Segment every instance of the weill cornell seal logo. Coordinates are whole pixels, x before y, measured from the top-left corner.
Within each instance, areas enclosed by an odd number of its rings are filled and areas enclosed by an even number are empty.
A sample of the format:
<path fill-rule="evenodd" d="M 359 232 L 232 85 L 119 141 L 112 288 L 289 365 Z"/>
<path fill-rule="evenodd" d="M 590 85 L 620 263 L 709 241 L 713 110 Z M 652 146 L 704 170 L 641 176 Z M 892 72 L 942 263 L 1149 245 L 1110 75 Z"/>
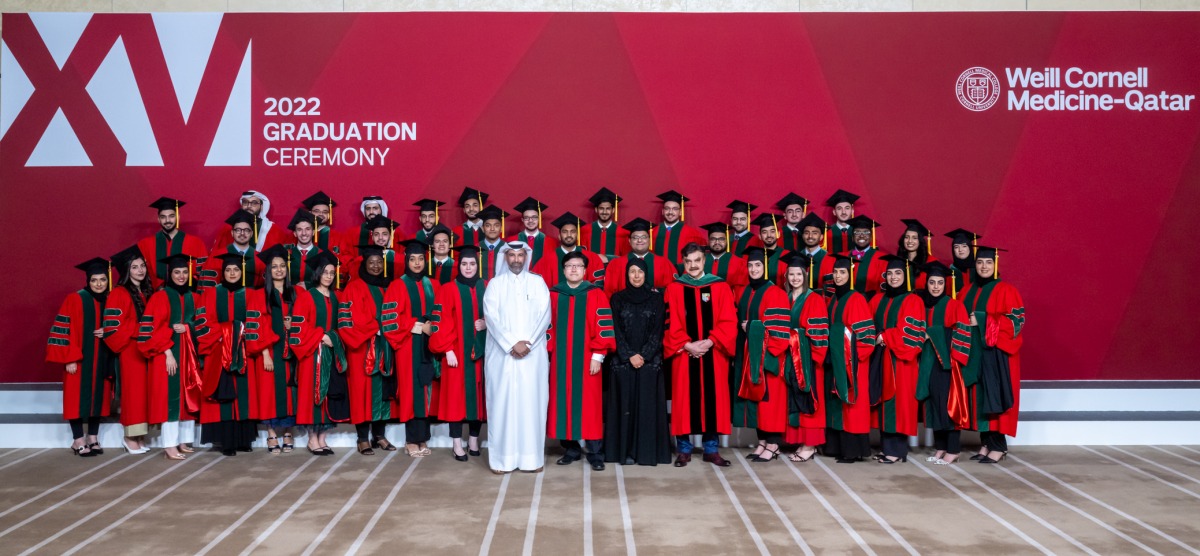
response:
<path fill-rule="evenodd" d="M 966 109 L 974 111 L 983 111 L 992 107 L 1000 97 L 999 81 L 994 73 L 984 67 L 972 67 L 961 73 L 956 84 L 956 93 L 959 101 Z"/>

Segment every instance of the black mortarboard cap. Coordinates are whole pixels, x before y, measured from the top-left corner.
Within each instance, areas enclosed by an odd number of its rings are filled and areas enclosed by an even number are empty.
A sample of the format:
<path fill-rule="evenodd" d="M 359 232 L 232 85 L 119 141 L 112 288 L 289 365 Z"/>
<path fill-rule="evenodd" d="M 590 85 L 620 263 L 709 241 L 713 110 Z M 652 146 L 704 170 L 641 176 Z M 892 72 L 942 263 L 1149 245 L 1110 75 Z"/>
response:
<path fill-rule="evenodd" d="M 245 262 L 248 255 L 244 255 L 239 253 L 221 253 L 213 256 L 222 260 L 222 268 L 230 266 L 237 266 L 240 268 Z"/>
<path fill-rule="evenodd" d="M 640 217 L 628 222 L 621 227 L 631 232 L 649 232 L 653 226 L 651 222 Z"/>
<path fill-rule="evenodd" d="M 254 225 L 256 218 L 253 214 L 247 211 L 239 209 L 233 213 L 230 217 L 225 220 L 226 224 L 233 226 L 238 223 L 244 223 Z"/>
<path fill-rule="evenodd" d="M 782 255 L 781 260 L 789 267 L 803 268 L 807 271 L 811 262 L 811 258 L 803 253 L 794 251 L 792 251 Z"/>
<path fill-rule="evenodd" d="M 179 268 L 187 268 L 191 262 L 192 258 L 188 255 L 184 254 L 174 254 L 160 260 L 160 262 L 167 264 L 168 271 Z"/>
<path fill-rule="evenodd" d="M 488 194 L 470 187 L 465 187 L 458 200 L 458 205 L 463 206 L 468 199 L 475 199 L 480 202 L 481 205 L 486 202 L 489 196 Z"/>
<path fill-rule="evenodd" d="M 853 229 L 863 229 L 870 230 L 883 225 L 866 216 L 856 216 L 847 222 L 851 227 Z"/>
<path fill-rule="evenodd" d="M 924 265 L 921 270 L 926 273 L 928 277 L 932 277 L 939 276 L 945 278 L 950 276 L 953 271 L 947 266 L 939 261 L 933 261 Z"/>
<path fill-rule="evenodd" d="M 692 200 L 673 190 L 671 190 L 656 196 L 663 202 L 672 202 L 681 203 L 684 201 L 688 201 Z"/>
<path fill-rule="evenodd" d="M 784 216 L 771 213 L 761 213 L 755 217 L 751 223 L 753 225 L 760 226 L 760 228 L 773 227 L 778 227 L 779 223 L 785 220 Z"/>
<path fill-rule="evenodd" d="M 103 258 L 96 257 L 75 266 L 75 268 L 83 271 L 89 276 L 100 274 L 107 275 L 109 268 L 109 261 Z"/>
<path fill-rule="evenodd" d="M 903 270 L 907 270 L 909 266 L 909 261 L 907 258 L 889 254 L 881 257 L 887 263 L 886 270 L 898 269 Z"/>
<path fill-rule="evenodd" d="M 528 197 L 514 207 L 514 210 L 522 213 L 529 210 L 537 211 L 539 210 L 544 211 L 549 208 L 548 205 L 537 200 L 532 197 Z"/>
<path fill-rule="evenodd" d="M 494 205 L 489 205 L 481 210 L 477 215 L 477 217 L 485 221 L 490 220 L 502 220 L 508 216 L 508 214 Z"/>
<path fill-rule="evenodd" d="M 839 203 L 845 202 L 853 204 L 861 197 L 858 195 L 839 189 L 827 199 L 826 204 L 831 207 L 835 207 Z"/>
<path fill-rule="evenodd" d="M 700 228 L 705 230 L 710 235 L 715 233 L 728 234 L 729 224 L 722 222 L 715 222 L 700 226 Z"/>
<path fill-rule="evenodd" d="M 607 202 L 615 204 L 619 201 L 623 199 L 615 193 L 603 186 L 599 191 L 590 197 L 589 201 L 593 206 L 597 206 L 602 203 Z"/>
<path fill-rule="evenodd" d="M 429 244 L 423 241 L 415 239 L 411 239 L 403 242 L 405 255 L 410 255 L 425 254 L 429 248 Z"/>
<path fill-rule="evenodd" d="M 256 254 L 257 258 L 265 264 L 269 266 L 274 258 L 278 257 L 283 259 L 286 261 L 288 258 L 288 248 L 281 244 L 277 244 Z"/>
<path fill-rule="evenodd" d="M 728 208 L 734 213 L 747 213 L 758 208 L 758 206 L 744 201 L 735 200 L 725 206 Z"/>
<path fill-rule="evenodd" d="M 924 237 L 930 235 L 930 230 L 919 221 L 915 219 L 900 219 L 906 225 L 906 231 L 916 231 L 920 237 Z"/>
<path fill-rule="evenodd" d="M 161 197 L 150 204 L 149 207 L 154 208 L 160 211 L 165 210 L 174 210 L 178 207 L 186 206 L 186 202 L 168 197 Z"/>
<path fill-rule="evenodd" d="M 434 211 L 446 204 L 445 202 L 431 199 L 421 199 L 412 205 L 418 207 L 420 211 Z"/>
<path fill-rule="evenodd" d="M 789 193 L 776 203 L 775 207 L 781 210 L 786 210 L 786 206 L 795 205 L 807 206 L 809 202 L 807 199 L 794 193 Z"/>
<path fill-rule="evenodd" d="M 300 222 L 307 222 L 311 224 L 314 222 L 314 215 L 306 210 L 302 209 L 298 209 L 287 226 L 288 230 L 294 231 L 296 226 Z"/>
<path fill-rule="evenodd" d="M 802 232 L 805 227 L 813 227 L 824 231 L 826 226 L 826 222 L 814 213 L 810 212 L 796 225 Z"/>
<path fill-rule="evenodd" d="M 982 238 L 983 236 L 975 234 L 971 231 L 959 228 L 945 234 L 945 236 L 952 239 L 952 244 L 972 244 L 976 243 L 978 239 Z"/>
<path fill-rule="evenodd" d="M 578 228 L 580 223 L 579 217 L 568 211 L 563 214 L 554 220 L 551 224 L 561 230 L 564 226 L 573 225 Z"/>
<path fill-rule="evenodd" d="M 306 209 L 310 211 L 317 205 L 326 205 L 332 208 L 337 206 L 335 202 L 328 195 L 322 191 L 319 191 L 300 202 Z"/>
<path fill-rule="evenodd" d="M 852 264 L 854 261 L 850 256 L 844 255 L 833 255 L 835 260 L 832 268 L 850 269 Z"/>
<path fill-rule="evenodd" d="M 143 259 L 145 258 L 138 246 L 135 244 L 111 256 L 111 260 L 113 265 L 119 268 L 124 268 L 128 266 L 130 262 L 139 258 Z"/>

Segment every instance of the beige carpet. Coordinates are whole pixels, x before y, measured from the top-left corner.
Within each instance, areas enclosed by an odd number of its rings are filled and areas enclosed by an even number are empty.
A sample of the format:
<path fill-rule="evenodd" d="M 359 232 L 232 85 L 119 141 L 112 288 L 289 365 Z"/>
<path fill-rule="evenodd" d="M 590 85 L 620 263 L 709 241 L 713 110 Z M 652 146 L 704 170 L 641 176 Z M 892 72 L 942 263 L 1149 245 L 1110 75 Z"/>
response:
<path fill-rule="evenodd" d="M 977 553 L 1200 554 L 1200 450 L 1194 447 L 1020 447 L 1002 465 L 986 466 L 966 461 L 953 466 L 933 466 L 915 451 L 908 464 L 887 466 L 871 463 L 840 465 L 823 458 L 798 465 L 784 461 L 753 465 L 738 457 L 726 470 L 696 460 L 686 468 L 609 465 L 606 471 L 554 466 L 552 449 L 545 474 L 491 475 L 485 457 L 457 463 L 444 448 L 419 461 L 398 453 L 365 457 L 342 448 L 335 456 L 315 458 L 302 451 L 274 457 L 262 450 L 227 458 L 211 452 L 197 453 L 184 462 L 166 462 L 158 451 L 135 457 L 111 449 L 103 456 L 83 460 L 62 449 L 0 451 L 0 554 L 316 554 L 804 554 Z"/>

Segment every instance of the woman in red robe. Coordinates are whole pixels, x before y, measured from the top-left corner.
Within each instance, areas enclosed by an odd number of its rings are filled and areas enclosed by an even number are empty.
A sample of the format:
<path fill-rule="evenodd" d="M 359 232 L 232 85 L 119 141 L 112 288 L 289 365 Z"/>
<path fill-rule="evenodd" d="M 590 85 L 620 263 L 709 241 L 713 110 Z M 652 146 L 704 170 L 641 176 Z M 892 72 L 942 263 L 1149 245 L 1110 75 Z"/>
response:
<path fill-rule="evenodd" d="M 460 253 L 455 280 L 441 286 L 436 293 L 429 348 L 443 357 L 438 406 L 439 418 L 449 423 L 453 457 L 458 461 L 468 461 L 469 456 L 479 456 L 479 438 L 486 415 L 483 373 L 486 342 L 486 323 L 482 313 L 482 302 L 486 283 L 478 276 L 479 264 L 479 247 L 472 245 L 454 247 Z M 468 425 L 468 450 L 462 450 L 463 423 Z"/>
<path fill-rule="evenodd" d="M 309 274 L 306 289 L 297 285 L 295 289 L 295 304 L 292 317 L 291 350 L 297 360 L 295 366 L 297 395 L 295 421 L 308 431 L 307 448 L 312 455 L 331 455 L 335 452 L 327 445 L 327 433 L 338 422 L 349 422 L 349 406 L 345 351 L 337 332 L 339 305 L 336 289 L 339 263 L 333 253 L 324 253 L 308 260 Z"/>
<path fill-rule="evenodd" d="M 961 368 L 968 362 L 970 351 L 970 330 L 966 308 L 953 291 L 951 278 L 955 270 L 939 262 L 926 265 L 927 287 L 921 294 L 927 313 L 926 339 L 921 353 L 916 398 L 924 407 L 925 428 L 933 431 L 935 454 L 926 460 L 937 465 L 950 464 L 957 460 L 961 450 L 961 429 L 970 426 L 969 402 Z"/>
<path fill-rule="evenodd" d="M 247 342 L 249 358 L 255 371 L 254 380 L 256 414 L 251 417 L 259 421 L 267 428 L 267 451 L 272 454 L 289 453 L 295 448 L 291 429 L 295 426 L 296 386 L 295 359 L 290 342 L 297 292 L 291 282 L 286 249 L 281 246 L 274 246 L 256 255 L 261 261 L 263 287 L 251 290 L 252 304 L 264 308 L 263 323 L 269 323 L 270 334 L 259 336 L 259 340 Z M 262 340 L 271 338 L 275 340 L 268 342 Z M 247 283 L 254 278 L 247 276 Z"/>
<path fill-rule="evenodd" d="M 259 414 L 255 377 L 264 363 L 262 354 L 277 340 L 259 297 L 249 294 L 244 286 L 243 254 L 222 254 L 222 283 L 203 292 L 197 314 L 198 353 L 204 357 L 201 406 L 202 442 L 221 446 L 222 455 L 235 456 L 237 451 L 250 452 L 252 443 L 257 439 L 257 428 L 253 417 Z"/>
<path fill-rule="evenodd" d="M 46 362 L 66 365 L 63 380 L 63 417 L 69 422 L 74 440 L 71 447 L 76 455 L 88 457 L 104 453 L 97 439 L 101 419 L 110 413 L 113 373 L 112 354 L 102 340 L 103 334 L 102 318 L 109 287 L 109 262 L 103 259 L 95 258 L 75 267 L 84 271 L 87 277 L 87 287 L 67 295 L 52 325 L 47 347 Z M 86 439 L 83 424 L 87 423 Z"/>
<path fill-rule="evenodd" d="M 394 276 L 385 272 L 385 250 L 377 246 L 358 246 L 363 263 L 358 267 L 356 279 L 350 282 L 339 297 L 338 333 L 346 347 L 347 371 L 351 422 L 355 424 L 357 435 L 357 451 L 363 455 L 374 455 L 374 446 L 390 452 L 396 449 L 385 437 L 386 421 L 399 415 L 393 349 L 380 333 L 394 329 L 396 323 L 384 320 L 385 300 L 386 291 Z"/>
<path fill-rule="evenodd" d="M 924 289 L 926 284 L 926 277 L 922 270 L 925 264 L 938 260 L 931 254 L 931 242 L 932 236 L 930 230 L 916 219 L 901 219 L 906 227 L 898 241 L 897 256 L 907 258 L 910 262 L 909 272 L 911 273 L 908 279 L 911 284 L 912 290 L 916 291 Z"/>
<path fill-rule="evenodd" d="M 1009 283 L 1000 281 L 998 274 L 998 248 L 979 246 L 976 258 L 976 274 L 970 286 L 959 295 L 968 311 L 971 330 L 970 358 L 963 371 L 964 381 L 970 389 L 968 396 L 974 403 L 973 413 L 983 446 L 977 455 L 972 457 L 982 463 L 996 463 L 1005 457 L 1008 449 L 1006 436 L 1016 436 L 1019 411 L 1020 385 L 1020 352 L 1023 342 L 1022 332 L 1025 322 L 1025 310 L 1023 301 L 1017 289 Z"/>
<path fill-rule="evenodd" d="M 849 256 L 836 255 L 832 275 L 832 296 L 829 302 L 829 345 L 824 367 L 826 388 L 832 393 L 826 397 L 826 416 L 827 428 L 824 455 L 837 458 L 837 463 L 851 463 L 862 460 L 869 455 L 870 409 L 870 387 L 868 361 L 875 344 L 876 333 L 873 319 L 864 296 L 852 288 L 855 263 Z"/>
<path fill-rule="evenodd" d="M 786 277 L 790 304 L 789 319 L 789 351 L 784 360 L 784 379 L 789 388 L 788 426 L 784 435 L 784 443 L 797 445 L 796 450 L 788 456 L 792 462 L 805 462 L 811 460 L 818 447 L 825 443 L 825 401 L 826 391 L 823 367 L 829 343 L 829 312 L 823 296 L 809 287 L 814 282 L 811 278 L 812 260 L 803 254 L 793 253 L 785 258 L 788 265 Z"/>
<path fill-rule="evenodd" d="M 763 247 L 751 246 L 743 252 L 747 262 L 748 283 L 738 304 L 739 338 L 740 357 L 734 359 L 739 371 L 730 377 L 736 380 L 730 391 L 734 395 L 733 418 L 735 425 L 757 428 L 758 447 L 747 458 L 754 463 L 770 461 L 777 458 L 788 421 L 788 395 L 783 373 L 782 359 L 789 349 L 788 319 L 789 307 L 787 294 L 769 280 L 767 274 L 768 264 L 773 264 Z"/>
<path fill-rule="evenodd" d="M 873 400 L 872 420 L 881 435 L 882 454 L 878 459 L 878 463 L 889 464 L 907 461 L 908 437 L 917 434 L 918 404 L 916 398 L 919 358 L 925 338 L 926 312 L 920 296 L 911 292 L 907 283 L 909 262 L 904 258 L 888 255 L 881 258 L 887 263 L 880 294 L 871 298 L 870 305 L 877 335 L 875 352 L 872 359 L 872 368 L 881 370 L 881 384 L 876 387 L 881 393 L 880 400 Z"/>
<path fill-rule="evenodd" d="M 148 452 L 144 437 L 148 432 L 147 359 L 138 348 L 136 343 L 140 319 L 153 292 L 148 276 L 148 265 L 136 245 L 113 256 L 113 263 L 120 274 L 118 284 L 109 295 L 104 309 L 104 339 L 109 348 L 118 356 L 119 362 L 120 421 L 125 430 L 124 448 L 126 452 L 140 454 Z"/>
<path fill-rule="evenodd" d="M 175 255 L 164 259 L 167 269 L 167 279 L 164 287 L 152 295 L 139 322 L 138 348 L 147 359 L 147 371 L 148 423 L 160 425 L 166 459 L 184 460 L 184 453 L 191 453 L 195 432 L 195 422 L 199 409 L 202 384 L 193 337 L 199 325 L 196 320 L 197 297 L 191 290 L 193 260 L 186 255 Z"/>
<path fill-rule="evenodd" d="M 435 300 L 434 286 L 426 272 L 426 244 L 418 240 L 410 240 L 405 243 L 405 272 L 391 283 L 386 292 L 383 320 L 383 334 L 394 351 L 398 419 L 405 424 L 406 452 L 410 457 L 423 457 L 433 453 L 426 445 L 431 436 L 430 421 L 437 416 L 438 382 L 441 367 L 439 359 L 429 350 L 428 339 L 432 329 L 431 317 Z"/>

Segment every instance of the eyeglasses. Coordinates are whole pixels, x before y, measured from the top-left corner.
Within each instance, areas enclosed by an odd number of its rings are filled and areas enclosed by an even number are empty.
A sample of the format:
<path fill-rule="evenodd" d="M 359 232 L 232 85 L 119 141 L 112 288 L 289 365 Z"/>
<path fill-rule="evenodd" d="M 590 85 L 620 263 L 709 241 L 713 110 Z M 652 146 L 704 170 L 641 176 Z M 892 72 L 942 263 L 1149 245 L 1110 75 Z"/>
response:
<path fill-rule="evenodd" d="M 538 216 L 524 216 L 520 219 L 523 221 L 534 221 L 538 220 Z"/>
<path fill-rule="evenodd" d="M 251 233 L 252 230 L 249 228 L 233 228 L 231 232 L 241 234 L 246 234 Z"/>
<path fill-rule="evenodd" d="M 578 269 L 582 270 L 587 268 L 585 265 L 572 264 L 571 264 L 564 265 L 563 269 Z"/>
<path fill-rule="evenodd" d="M 854 230 L 853 233 L 854 236 L 868 236 L 868 238 L 871 234 L 871 230 Z"/>

